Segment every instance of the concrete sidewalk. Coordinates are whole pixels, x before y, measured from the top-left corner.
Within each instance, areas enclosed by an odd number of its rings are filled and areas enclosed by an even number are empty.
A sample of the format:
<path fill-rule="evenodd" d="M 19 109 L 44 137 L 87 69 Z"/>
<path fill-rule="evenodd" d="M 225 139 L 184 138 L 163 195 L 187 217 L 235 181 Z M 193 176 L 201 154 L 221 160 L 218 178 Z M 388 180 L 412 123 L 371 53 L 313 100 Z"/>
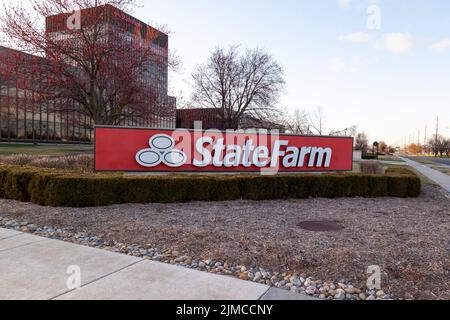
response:
<path fill-rule="evenodd" d="M 407 164 L 431 180 L 438 184 L 444 189 L 448 192 L 450 192 L 450 176 L 439 171 L 422 164 L 406 158 L 402 158 Z"/>
<path fill-rule="evenodd" d="M 221 276 L 141 259 L 124 255 L 49 239 L 0 228 L 0 300 L 118 300 L 311 300 L 311 297 L 271 288 L 267 286 L 241 280 L 231 277 Z M 79 268 L 81 277 L 81 289 L 70 290 L 67 284 L 72 275 L 68 273 L 69 267 Z"/>

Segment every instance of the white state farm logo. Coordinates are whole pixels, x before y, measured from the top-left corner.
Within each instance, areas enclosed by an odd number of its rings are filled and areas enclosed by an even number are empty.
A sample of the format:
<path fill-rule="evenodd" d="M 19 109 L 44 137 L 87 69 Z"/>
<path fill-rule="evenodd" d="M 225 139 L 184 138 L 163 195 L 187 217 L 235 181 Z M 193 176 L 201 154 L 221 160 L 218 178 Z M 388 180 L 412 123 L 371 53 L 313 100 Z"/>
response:
<path fill-rule="evenodd" d="M 152 168 L 164 164 L 169 167 L 174 168 L 178 168 L 188 163 L 197 168 L 204 168 L 209 166 L 213 166 L 217 168 L 237 168 L 241 167 L 274 168 L 330 168 L 333 156 L 333 149 L 331 148 L 300 146 L 290 146 L 288 140 L 275 140 L 271 146 L 255 144 L 253 139 L 248 140 L 242 145 L 227 145 L 224 138 L 214 140 L 212 137 L 201 137 L 196 141 L 194 146 L 197 157 L 189 158 L 186 153 L 175 148 L 176 144 L 175 139 L 168 135 L 164 134 L 156 134 L 149 140 L 150 148 L 139 151 L 136 156 L 136 160 L 142 167 Z"/>
<path fill-rule="evenodd" d="M 136 156 L 136 160 L 141 166 L 148 167 L 156 167 L 163 163 L 169 167 L 175 168 L 183 166 L 187 161 L 187 155 L 183 152 L 179 150 L 175 149 L 176 142 L 171 136 L 163 134 L 159 134 L 152 137 L 149 141 L 150 149 L 145 149 L 138 152 Z"/>

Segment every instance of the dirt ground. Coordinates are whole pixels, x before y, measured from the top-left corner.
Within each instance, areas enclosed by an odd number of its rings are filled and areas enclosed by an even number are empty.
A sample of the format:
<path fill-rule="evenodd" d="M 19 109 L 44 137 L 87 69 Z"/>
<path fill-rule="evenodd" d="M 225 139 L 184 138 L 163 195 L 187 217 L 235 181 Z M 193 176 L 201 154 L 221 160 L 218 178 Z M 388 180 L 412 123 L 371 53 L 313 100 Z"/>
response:
<path fill-rule="evenodd" d="M 317 199 L 255 202 L 251 201 L 241 201 L 210 203 L 124 205 L 96 208 L 50 208 L 0 199 L 0 216 L 6 217 L 42 226 L 69 228 L 128 244 L 138 244 L 165 249 L 173 249 L 198 259 L 212 259 L 245 265 L 262 267 L 272 271 L 294 271 L 302 275 L 313 276 L 324 281 L 351 281 L 362 289 L 367 279 L 366 270 L 370 265 L 380 265 L 383 270 L 383 290 L 394 294 L 396 298 L 437 299 L 450 299 L 450 201 L 438 187 L 425 185 L 422 197 L 415 199 L 383 198 L 371 199 Z M 310 220 L 333 220 L 344 226 L 343 230 L 332 232 L 313 232 L 302 229 L 298 224 Z"/>

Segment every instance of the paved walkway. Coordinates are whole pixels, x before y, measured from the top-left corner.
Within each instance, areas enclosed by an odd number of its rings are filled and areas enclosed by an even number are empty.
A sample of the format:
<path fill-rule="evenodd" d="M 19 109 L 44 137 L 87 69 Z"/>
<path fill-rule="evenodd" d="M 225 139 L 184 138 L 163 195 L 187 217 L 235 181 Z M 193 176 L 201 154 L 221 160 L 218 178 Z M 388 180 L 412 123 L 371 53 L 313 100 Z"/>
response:
<path fill-rule="evenodd" d="M 0 300 L 132 300 L 312 300 L 310 297 L 271 288 L 267 286 L 241 280 L 231 277 L 221 276 L 141 259 L 124 255 L 45 238 L 0 228 Z M 71 272 L 77 272 L 80 270 L 81 288 L 73 290 L 69 286 L 75 278 Z"/>
<path fill-rule="evenodd" d="M 406 158 L 402 158 L 408 165 L 415 169 L 428 178 L 438 184 L 443 188 L 449 192 L 450 192 L 450 176 L 439 171 L 431 168 L 427 166 Z"/>

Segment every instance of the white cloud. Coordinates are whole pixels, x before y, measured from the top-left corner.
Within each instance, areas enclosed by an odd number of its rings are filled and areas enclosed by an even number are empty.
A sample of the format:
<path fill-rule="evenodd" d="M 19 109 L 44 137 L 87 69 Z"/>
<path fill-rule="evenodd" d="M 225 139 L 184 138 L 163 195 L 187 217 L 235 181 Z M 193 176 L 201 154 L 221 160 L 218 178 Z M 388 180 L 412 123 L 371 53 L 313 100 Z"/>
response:
<path fill-rule="evenodd" d="M 339 37 L 339 40 L 343 42 L 354 43 L 364 43 L 369 41 L 370 40 L 370 36 L 368 33 L 364 32 L 355 32 L 357 33 L 353 33 L 345 35 Z"/>
<path fill-rule="evenodd" d="M 357 55 L 354 55 L 345 57 L 341 56 L 335 56 L 331 58 L 328 62 L 328 69 L 333 73 L 337 73 L 337 74 L 345 72 L 346 73 L 350 73 L 357 74 L 365 71 L 371 66 L 375 65 L 379 63 L 379 59 L 376 57 L 369 57 Z"/>
<path fill-rule="evenodd" d="M 389 33 L 384 35 L 383 43 L 384 47 L 389 51 L 396 54 L 404 54 L 409 52 L 413 48 L 414 44 L 414 40 L 413 36 L 407 33 Z"/>
<path fill-rule="evenodd" d="M 334 57 L 333 57 L 330 62 L 330 68 L 333 73 L 338 73 L 344 71 L 346 67 L 345 61 L 340 57 L 336 57 L 338 56 Z"/>
<path fill-rule="evenodd" d="M 432 47 L 431 47 L 434 52 L 440 53 L 444 53 L 450 50 L 450 39 L 448 38 L 446 38 L 432 45 Z"/>
<path fill-rule="evenodd" d="M 339 0 L 339 6 L 342 8 L 349 8 L 352 0 Z"/>

